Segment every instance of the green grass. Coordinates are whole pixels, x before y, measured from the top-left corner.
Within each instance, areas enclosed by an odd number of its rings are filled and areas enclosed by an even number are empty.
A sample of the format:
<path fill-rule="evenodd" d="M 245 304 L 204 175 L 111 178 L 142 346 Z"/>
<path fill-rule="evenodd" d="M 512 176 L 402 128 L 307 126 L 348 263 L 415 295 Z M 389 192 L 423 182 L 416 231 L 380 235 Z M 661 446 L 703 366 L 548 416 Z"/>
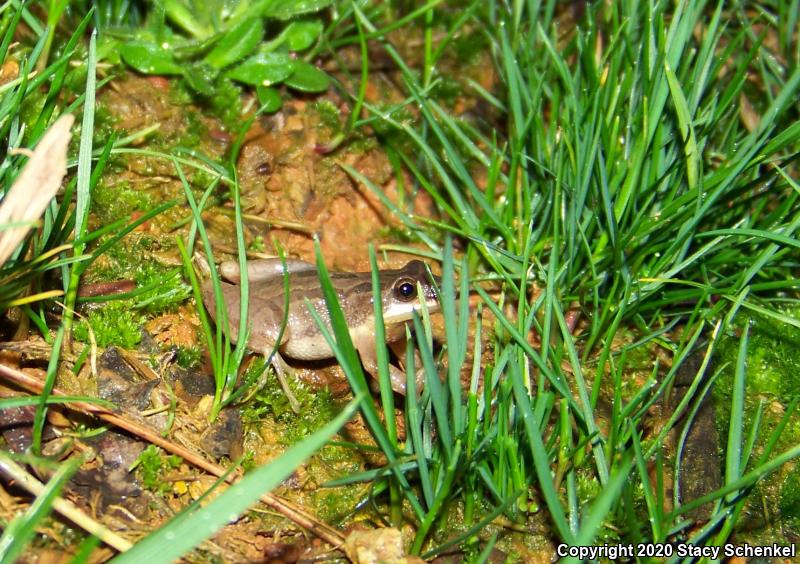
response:
<path fill-rule="evenodd" d="M 406 412 L 411 464 L 405 477 L 416 476 L 423 492 L 433 491 L 457 504 L 469 499 L 493 499 L 513 519 L 525 515 L 513 497 L 532 488 L 541 494 L 557 537 L 571 543 L 601 538 L 662 541 L 676 538 L 695 543 L 720 543 L 729 538 L 748 487 L 774 469 L 768 454 L 747 466 L 746 459 L 759 428 L 731 427 L 728 437 L 725 488 L 710 498 L 718 501 L 710 526 L 690 534 L 682 506 L 665 515 L 660 492 L 653 495 L 647 469 L 654 461 L 661 477 L 665 474 L 664 441 L 681 416 L 698 402 L 701 372 L 676 412 L 655 437 L 642 436 L 647 408 L 667 391 L 680 365 L 697 346 L 705 347 L 704 373 L 744 308 L 795 325 L 774 299 L 796 289 L 798 198 L 794 160 L 800 138 L 796 102 L 800 76 L 790 44 L 781 55 L 787 66 L 759 64 L 766 48 L 754 25 L 769 21 L 781 37 L 796 37 L 797 28 L 783 29 L 767 8 L 757 16 L 729 7 L 696 3 L 668 14 L 665 4 L 615 4 L 588 8 L 575 31 L 558 36 L 547 9 L 534 2 L 516 2 L 511 12 L 501 3 L 472 4 L 470 22 L 489 42 L 500 88 L 485 99 L 498 114 L 492 124 L 456 117 L 429 95 L 437 73 L 426 33 L 423 68 L 413 70 L 389 45 L 385 46 L 401 71 L 410 102 L 418 107 L 422 123 L 406 120 L 405 103 L 388 108 L 365 105 L 373 114 L 362 122 L 391 133 L 384 138 L 415 176 L 415 188 L 429 192 L 453 234 L 466 243 L 463 276 L 484 266 L 490 277 L 504 283 L 504 301 L 516 314 L 508 319 L 487 293 L 477 290 L 499 322 L 493 345 L 495 371 L 484 371 L 484 398 L 460 397 L 458 389 L 427 382 L 431 397 Z M 668 370 L 653 368 L 653 377 L 640 393 L 625 398 L 620 381 L 638 366 L 625 362 L 634 345 L 614 341 L 622 328 L 634 329 L 638 344 L 662 348 L 675 359 Z M 470 456 L 472 466 L 453 466 L 452 449 L 468 437 L 462 412 L 439 407 L 462 403 L 477 406 L 493 435 L 486 438 L 486 456 Z M 598 428 L 597 402 L 611 376 L 616 382 L 610 432 Z M 413 440 L 417 412 L 435 415 L 437 438 L 432 447 Z M 742 420 L 746 338 L 737 365 L 737 392 L 731 401 L 731 421 Z M 751 96 L 762 118 L 750 132 L 738 116 L 738 99 Z M 448 265 L 441 247 L 398 205 L 394 211 Z M 445 307 L 446 355 L 450 357 L 458 318 Z M 465 21 L 443 18 L 437 30 L 451 37 Z M 581 495 L 578 485 L 588 479 L 595 482 L 596 500 Z M 574 335 L 566 323 L 567 312 L 579 313 L 583 323 Z M 377 34 L 374 22 L 354 8 L 360 27 Z M 542 337 L 539 351 L 527 343 L 531 331 Z M 426 487 L 430 466 L 443 481 Z M 501 422 L 487 417 L 488 404 L 505 417 Z M 440 510 L 437 497 L 424 499 L 428 511 Z M 798 455 L 792 447 L 777 457 L 783 461 Z M 354 169 L 349 174 L 383 195 Z M 549 427 L 560 422 L 560 433 L 551 435 Z M 726 26 L 731 11 L 741 19 Z M 691 32 L 704 25 L 701 41 Z M 750 84 L 744 78 L 755 67 Z"/>
<path fill-rule="evenodd" d="M 339 86 L 356 110 L 327 149 L 333 151 L 364 126 L 372 126 L 398 174 L 399 199 L 393 202 L 357 170 L 341 165 L 353 178 L 371 188 L 402 223 L 405 236 L 428 246 L 422 254 L 442 263 L 443 344 L 434 346 L 427 312 L 413 320 L 408 358 L 409 390 L 419 369 L 426 383 L 420 397 L 410 393 L 399 406 L 389 384 L 388 351 L 378 346 L 380 397 L 359 407 L 386 464 L 327 485 L 373 482 L 370 498 L 388 524 L 414 526 L 408 550 L 429 558 L 459 546 L 471 560 L 481 561 L 509 535 L 498 523 L 537 523 L 549 543 L 679 542 L 717 546 L 746 534 L 738 528 L 753 491 L 800 454 L 800 447 L 780 439 L 797 425 L 796 403 L 772 394 L 766 397 L 787 403 L 783 416 L 767 424 L 765 402 L 748 405 L 754 386 L 753 318 L 796 329 L 800 213 L 796 158 L 800 144 L 798 2 L 775 0 L 745 8 L 737 3 L 592 3 L 571 23 L 556 2 L 475 0 L 457 9 L 437 0 L 400 11 L 399 4 L 338 2 L 307 60 L 353 45 L 362 56 L 357 74 L 343 68 Z M 109 155 L 150 154 L 172 159 L 192 211 L 189 237 L 181 241 L 188 279 L 200 298 L 188 258 L 198 238 L 210 258 L 211 246 L 199 215 L 221 184 L 232 189 L 241 262 L 245 250 L 235 166 L 239 142 L 224 164 L 207 162 L 176 151 L 169 154 L 110 146 L 93 150 L 91 143 L 92 96 L 79 96 L 73 106 L 86 105 L 76 179 L 0 276 L 0 310 L 27 289 L 40 290 L 47 274 L 60 269 L 69 306 L 84 267 L 116 242 L 86 231 L 94 187 Z M 40 39 L 26 55 L 22 69 L 41 68 L 37 76 L 0 87 L 0 132 L 10 147 L 33 145 L 58 111 L 72 56 L 81 56 L 85 24 L 48 60 L 49 34 L 39 22 Z M 726 384 L 721 489 L 689 503 L 676 492 L 667 504 L 665 482 L 680 474 L 679 456 L 706 389 Z M 242 397 L 235 384 L 246 341 L 233 348 L 199 310 L 217 382 L 215 410 Z M 323 257 L 317 259 L 331 314 L 332 331 L 327 335 L 357 397 L 372 395 L 328 280 Z M 481 57 L 463 44 L 485 46 L 495 85 L 490 91 L 481 85 L 468 60 L 463 60 L 462 94 L 481 99 L 484 113 L 456 116 L 451 107 L 460 94 L 442 70 L 458 56 Z M 366 101 L 372 65 L 368 39 L 382 44 L 394 62 L 405 99 L 393 105 Z M 687 393 L 655 431 L 648 431 L 653 408 L 671 391 L 680 368 L 698 350 L 702 359 Z M 93 17 L 128 25 L 145 19 L 118 2 L 105 4 Z M 385 38 L 400 28 L 422 43 L 414 60 L 406 60 Z M 34 15 L 6 5 L 1 38 L 7 47 L 20 17 L 37 23 Z M 182 517 L 141 543 L 140 552 L 190 526 Z M 437 216 L 426 220 L 411 213 L 417 191 L 427 192 Z M 6 155 L 0 170 L 2 186 L 9 186 L 23 159 Z M 699 527 L 685 515 L 706 502 L 713 504 L 710 519 Z M 49 339 L 43 307 L 35 303 L 24 310 Z M 85 86 L 92 93 L 96 50 L 86 51 Z M 195 187 L 185 169 L 200 168 L 209 182 Z M 483 300 L 477 309 L 454 299 L 471 291 Z M 171 559 L 201 541 L 199 534 L 167 556 Z M 71 335 L 68 313 L 54 342 Z M 246 318 L 247 282 L 243 283 L 241 320 Z M 47 398 L 42 397 L 37 421 L 40 432 Z M 323 444 L 316 435 L 302 456 Z M 486 291 L 485 281 L 494 281 L 501 294 Z M 787 355 L 797 353 L 797 342 L 784 344 Z M 294 453 L 281 472 L 300 462 Z M 59 346 L 48 373 L 54 378 Z M 378 314 L 377 341 L 385 330 Z M 225 517 L 244 505 L 226 506 Z M 63 204 L 76 194 L 76 208 Z"/>
<path fill-rule="evenodd" d="M 63 109 L 57 103 L 56 95 L 61 89 L 67 73 L 67 61 L 73 55 L 85 29 L 85 22 L 66 43 L 63 55 L 38 71 L 32 79 L 27 76 L 38 65 L 47 40 L 44 35 L 29 51 L 19 58 L 19 78 L 3 85 L 0 101 L 0 136 L 4 141 L 4 156 L 0 173 L 0 184 L 5 195 L 19 174 L 26 159 L 23 155 L 8 155 L 8 149 L 36 144 L 42 136 L 46 127 Z M 69 261 L 57 256 L 70 235 L 70 223 L 75 221 L 65 205 L 61 209 L 52 208 L 46 211 L 42 232 L 28 237 L 5 265 L 0 265 L 0 310 L 4 310 L 28 288 L 35 294 L 41 287 L 43 273 L 57 269 L 69 267 Z M 7 6 L 4 12 L 0 52 L 6 53 L 24 12 Z M 41 87 L 50 80 L 50 89 L 44 95 Z M 36 108 L 39 114 L 27 121 L 32 108 Z M 67 193 L 72 194 L 75 188 L 74 182 L 67 187 Z"/>

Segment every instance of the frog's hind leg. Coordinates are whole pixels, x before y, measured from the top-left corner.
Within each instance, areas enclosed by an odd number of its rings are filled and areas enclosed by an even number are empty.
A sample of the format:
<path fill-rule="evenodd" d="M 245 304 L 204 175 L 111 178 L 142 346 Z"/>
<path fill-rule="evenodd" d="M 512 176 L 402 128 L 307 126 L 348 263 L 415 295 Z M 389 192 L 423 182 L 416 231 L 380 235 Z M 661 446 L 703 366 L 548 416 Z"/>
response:
<path fill-rule="evenodd" d="M 286 374 L 291 374 L 293 370 L 290 366 L 288 366 L 279 352 L 275 351 L 271 362 L 281 387 L 289 402 L 290 406 L 295 414 L 300 413 L 300 404 L 289 386 L 286 378 Z M 268 357 L 271 351 L 265 351 L 265 357 Z"/>
<path fill-rule="evenodd" d="M 295 259 L 286 259 L 283 261 L 279 258 L 270 258 L 270 259 L 248 260 L 247 267 L 248 280 L 252 282 L 279 279 L 286 273 L 290 274 L 294 274 L 316 270 L 316 265 L 307 262 Z M 235 261 L 225 261 L 220 264 L 219 269 L 222 276 L 227 280 L 234 283 L 240 282 L 241 278 L 241 274 L 239 263 Z"/>

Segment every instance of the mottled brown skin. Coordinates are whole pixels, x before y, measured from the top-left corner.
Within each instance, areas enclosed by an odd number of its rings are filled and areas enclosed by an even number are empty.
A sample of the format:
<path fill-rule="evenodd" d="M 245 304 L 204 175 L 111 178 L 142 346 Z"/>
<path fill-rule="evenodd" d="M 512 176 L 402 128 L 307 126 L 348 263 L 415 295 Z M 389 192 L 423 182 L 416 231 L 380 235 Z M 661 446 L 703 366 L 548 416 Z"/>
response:
<path fill-rule="evenodd" d="M 281 356 L 299 360 L 320 360 L 333 358 L 334 354 L 308 310 L 306 299 L 330 328 L 329 317 L 315 265 L 299 261 L 287 261 L 289 292 L 287 321 L 281 333 L 286 299 L 284 268 L 279 258 L 248 262 L 249 299 L 248 306 L 248 324 L 250 332 L 247 348 L 268 355 L 278 345 L 273 364 L 279 373 L 285 368 Z M 427 267 L 422 261 L 412 260 L 401 269 L 380 271 L 379 275 L 387 344 L 405 338 L 405 323 L 411 319 L 414 311 L 421 309 L 421 297 L 431 312 L 439 309 L 438 298 Z M 378 375 L 375 355 L 374 312 L 371 273 L 330 272 L 330 277 L 349 328 L 351 337 L 365 367 L 374 376 Z M 227 333 L 234 343 L 238 339 L 240 296 L 238 264 L 224 262 L 220 267 L 223 276 L 235 283 L 221 282 L 229 324 Z M 203 286 L 203 295 L 212 317 L 217 321 L 213 285 L 208 280 Z M 406 374 L 390 365 L 392 386 L 395 391 L 405 393 Z"/>

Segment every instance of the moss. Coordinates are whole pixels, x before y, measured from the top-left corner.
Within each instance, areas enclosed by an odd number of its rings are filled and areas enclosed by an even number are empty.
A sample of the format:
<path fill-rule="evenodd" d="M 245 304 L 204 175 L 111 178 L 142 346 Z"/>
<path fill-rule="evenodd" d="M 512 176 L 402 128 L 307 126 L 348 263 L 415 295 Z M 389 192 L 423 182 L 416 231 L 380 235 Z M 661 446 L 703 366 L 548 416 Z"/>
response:
<path fill-rule="evenodd" d="M 591 470 L 583 469 L 579 469 L 577 475 L 577 491 L 579 501 L 584 502 L 596 499 L 602 492 L 602 488 L 598 479 Z"/>
<path fill-rule="evenodd" d="M 163 495 L 170 491 L 172 487 L 169 482 L 164 481 L 163 474 L 167 471 L 179 468 L 183 460 L 176 455 L 165 456 L 162 450 L 154 445 L 149 445 L 139 456 L 134 466 L 135 467 L 144 487 L 149 490 Z"/>
<path fill-rule="evenodd" d="M 750 326 L 746 365 L 746 393 L 745 400 L 748 424 L 750 422 L 755 408 L 762 399 L 768 402 L 775 401 L 784 406 L 789 404 L 794 397 L 800 395 L 800 362 L 795 353 L 800 343 L 800 330 L 787 324 L 781 324 L 771 319 L 756 316 L 749 320 Z M 714 391 L 720 415 L 720 431 L 727 434 L 727 424 L 730 414 L 730 402 L 733 378 L 739 345 L 739 334 L 728 338 L 721 343 L 716 361 L 718 365 L 728 365 L 717 382 Z M 797 444 L 800 440 L 800 435 L 791 440 L 780 439 L 783 444 Z M 800 312 L 788 310 L 787 315 L 796 317 Z"/>
<path fill-rule="evenodd" d="M 202 356 L 202 350 L 200 346 L 196 346 L 194 347 L 178 347 L 176 355 L 176 361 L 179 366 L 186 369 L 194 368 L 199 366 Z"/>
<path fill-rule="evenodd" d="M 287 423 L 292 417 L 291 407 L 275 375 L 270 369 L 265 373 L 265 365 L 263 357 L 258 357 L 252 362 L 243 375 L 245 386 L 261 386 L 250 402 L 245 406 L 242 414 L 243 420 L 247 423 L 256 423 L 266 417 L 270 416 L 280 423 Z M 293 378 L 289 378 L 291 390 L 299 393 L 298 384 Z"/>
<path fill-rule="evenodd" d="M 189 88 L 188 84 L 184 81 L 178 80 L 171 80 L 168 92 L 168 100 L 171 105 L 180 106 L 187 106 L 193 102 L 193 97 L 192 92 Z"/>
<path fill-rule="evenodd" d="M 113 114 L 108 107 L 99 102 L 95 110 L 95 123 L 93 133 L 93 145 L 98 148 L 104 147 L 115 132 L 115 125 L 119 121 Z"/>
<path fill-rule="evenodd" d="M 481 30 L 456 36 L 452 42 L 452 48 L 459 63 L 466 65 L 475 64 L 478 60 L 478 56 L 489 51 L 489 39 L 486 33 Z"/>
<path fill-rule="evenodd" d="M 134 348 L 141 341 L 141 333 L 140 326 L 142 322 L 142 316 L 128 307 L 124 302 L 111 302 L 106 306 L 91 312 L 75 327 L 74 336 L 80 341 L 89 342 L 89 330 L 91 327 L 97 346 L 104 347 L 114 345 L 128 349 Z"/>
<path fill-rule="evenodd" d="M 318 490 L 315 494 L 314 498 L 315 504 L 315 511 L 319 518 L 328 523 L 339 523 L 349 515 L 358 504 L 360 500 L 362 487 L 350 486 Z"/>
<path fill-rule="evenodd" d="M 342 132 L 343 128 L 341 113 L 337 107 L 331 102 L 327 100 L 323 100 L 314 104 L 313 108 L 318 114 L 320 125 L 328 129 L 332 136 Z"/>
<path fill-rule="evenodd" d="M 150 262 L 141 265 L 134 278 L 138 287 L 152 287 L 149 291 L 137 296 L 132 305 L 135 308 L 144 312 L 155 314 L 173 310 L 188 299 L 191 295 L 191 287 L 185 283 L 179 272 L 168 270 L 163 266 Z"/>
<path fill-rule="evenodd" d="M 413 142 L 408 136 L 404 130 L 384 120 L 377 120 L 370 123 L 377 137 L 385 139 L 398 148 L 402 152 L 411 151 L 412 154 L 417 150 Z M 390 114 L 393 121 L 400 123 L 413 124 L 416 120 L 410 110 L 404 107 L 400 107 L 383 104 L 378 107 L 375 113 L 379 115 Z"/>
<path fill-rule="evenodd" d="M 208 128 L 201 118 L 199 112 L 190 111 L 184 112 L 184 122 L 185 126 L 182 135 L 176 139 L 174 144 L 183 147 L 193 149 L 199 147 L 208 134 Z"/>
<path fill-rule="evenodd" d="M 162 265 L 151 259 L 151 252 L 162 249 L 162 241 L 158 238 L 137 233 L 132 233 L 110 248 L 92 267 L 84 278 L 84 283 L 90 283 L 131 280 L 136 284 L 136 289 L 150 289 L 129 299 L 108 301 L 100 305 L 94 305 L 75 329 L 75 337 L 82 342 L 89 342 L 89 327 L 93 331 L 97 344 L 102 347 L 114 345 L 127 349 L 135 348 L 141 340 L 141 328 L 148 314 L 159 314 L 176 308 L 190 297 L 191 289 L 183 280 L 180 270 Z M 200 351 L 187 349 L 178 354 L 182 367 L 199 363 Z"/>
<path fill-rule="evenodd" d="M 463 93 L 463 86 L 459 81 L 451 77 L 442 75 L 437 77 L 437 80 L 431 89 L 431 96 L 432 96 L 450 106 L 454 104 L 458 96 Z"/>
<path fill-rule="evenodd" d="M 39 88 L 28 92 L 21 103 L 19 115 L 25 125 L 25 131 L 30 132 L 40 117 L 44 108 L 46 97 Z M 70 144 L 75 146 L 75 143 Z"/>
<path fill-rule="evenodd" d="M 262 253 L 266 251 L 266 245 L 263 236 L 257 235 L 249 244 L 247 248 L 252 252 L 260 252 Z"/>
<path fill-rule="evenodd" d="M 191 288 L 184 282 L 179 270 L 159 264 L 151 259 L 151 253 L 162 250 L 165 245 L 172 245 L 171 241 L 164 242 L 161 238 L 135 233 L 128 236 L 108 250 L 101 265 L 94 266 L 89 277 L 93 282 L 102 281 L 133 280 L 138 288 L 152 286 L 150 290 L 125 302 L 128 307 L 146 313 L 156 314 L 171 310 L 187 300 L 191 294 Z"/>
<path fill-rule="evenodd" d="M 800 362 L 795 353 L 800 343 L 800 329 L 760 316 L 754 316 L 746 321 L 750 326 L 746 365 L 744 432 L 746 436 L 751 432 L 759 405 L 764 405 L 758 436 L 748 468 L 752 469 L 756 461 L 763 456 L 765 446 L 784 416 L 785 409 L 800 392 Z M 800 520 L 800 470 L 796 464 L 788 464 L 758 484 L 753 500 L 763 496 L 776 502 L 769 506 L 779 512 L 782 520 Z M 718 357 L 714 360 L 718 366 L 727 365 L 717 381 L 714 390 L 717 413 L 717 423 L 721 444 L 726 444 L 731 410 L 731 397 L 734 373 L 740 340 L 739 334 L 730 336 L 721 343 Z M 796 412 L 781 433 L 769 458 L 800 443 L 800 422 Z M 787 316 L 797 318 L 800 312 L 796 309 L 784 311 Z M 756 527 L 768 526 L 766 523 L 756 523 Z"/>
<path fill-rule="evenodd" d="M 147 191 L 134 188 L 129 181 L 122 181 L 111 184 L 99 183 L 92 195 L 93 211 L 101 222 L 105 224 L 113 222 L 123 218 L 129 217 L 136 212 L 146 211 L 153 206 L 153 199 Z"/>
<path fill-rule="evenodd" d="M 221 79 L 216 82 L 214 95 L 208 100 L 209 108 L 212 114 L 220 119 L 225 125 L 233 130 L 238 131 L 241 127 L 242 123 L 241 114 L 242 109 L 241 102 L 242 89 L 231 81 L 226 79 Z"/>
<path fill-rule="evenodd" d="M 284 392 L 273 371 L 270 368 L 262 379 L 263 385 L 244 409 L 242 415 L 245 422 L 256 423 L 267 417 L 271 417 L 280 424 L 286 426 L 282 434 L 282 443 L 289 445 L 294 444 L 316 431 L 330 421 L 340 411 L 328 390 L 315 390 L 294 378 L 288 378 L 289 385 L 301 406 L 298 415 L 293 412 Z M 263 371 L 264 359 L 260 357 L 245 371 L 244 379 L 255 385 L 255 381 Z"/>
<path fill-rule="evenodd" d="M 782 482 L 780 486 L 779 506 L 780 514 L 796 518 L 800 518 L 800 473 L 797 468 L 797 464 L 793 463 Z"/>
<path fill-rule="evenodd" d="M 255 462 L 255 451 L 249 451 L 244 454 L 241 463 L 241 467 L 245 473 L 249 472 L 259 467 Z"/>

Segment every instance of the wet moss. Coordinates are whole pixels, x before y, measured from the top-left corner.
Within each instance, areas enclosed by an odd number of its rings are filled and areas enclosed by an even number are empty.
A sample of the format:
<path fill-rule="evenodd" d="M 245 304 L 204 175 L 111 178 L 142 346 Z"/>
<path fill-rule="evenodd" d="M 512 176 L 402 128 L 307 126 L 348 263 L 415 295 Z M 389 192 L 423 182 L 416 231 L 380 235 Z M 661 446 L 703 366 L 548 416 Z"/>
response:
<path fill-rule="evenodd" d="M 317 112 L 319 119 L 319 125 L 329 130 L 331 136 L 341 133 L 343 130 L 342 118 L 340 110 L 331 102 L 327 100 L 323 100 L 313 104 L 313 109 Z"/>
<path fill-rule="evenodd" d="M 783 419 L 788 405 L 800 394 L 800 362 L 795 353 L 800 343 L 800 329 L 757 314 L 749 319 L 750 326 L 746 366 L 744 429 L 745 437 L 751 433 L 758 409 L 763 409 L 755 447 L 747 468 L 751 470 L 765 453 L 765 447 Z M 749 504 L 759 504 L 758 499 L 772 499 L 767 510 L 773 514 L 765 514 L 766 508 L 752 505 L 739 524 L 748 529 L 748 534 L 766 535 L 777 542 L 783 540 L 787 523 L 797 523 L 800 518 L 800 471 L 796 463 L 789 463 L 758 483 Z M 717 381 L 714 390 L 717 413 L 717 424 L 722 444 L 726 443 L 731 412 L 730 406 L 734 373 L 739 345 L 740 329 L 722 342 L 716 362 L 720 366 L 727 365 Z M 800 443 L 800 420 L 795 412 L 778 437 L 774 450 L 769 455 L 769 459 Z M 784 314 L 797 319 L 800 310 L 786 310 Z M 775 519 L 780 519 L 781 527 L 774 526 Z"/>
<path fill-rule="evenodd" d="M 783 406 L 789 405 L 792 399 L 800 395 L 800 362 L 795 353 L 800 343 L 800 330 L 787 324 L 782 325 L 771 319 L 756 316 L 750 319 L 749 339 L 746 363 L 746 391 L 745 404 L 747 425 L 752 424 L 752 419 L 759 402 L 775 402 Z M 716 383 L 714 393 L 717 401 L 720 425 L 719 429 L 723 436 L 727 434 L 727 425 L 730 415 L 730 405 L 732 385 L 740 337 L 732 335 L 721 344 L 718 365 L 728 365 Z M 800 436 L 790 432 L 790 424 L 782 435 L 779 444 L 786 446 L 800 442 Z M 775 425 L 782 414 L 782 410 L 765 410 L 765 424 Z M 790 316 L 797 316 L 800 312 L 785 312 Z"/>
<path fill-rule="evenodd" d="M 93 211 L 101 222 L 105 224 L 114 222 L 120 219 L 130 217 L 136 212 L 143 212 L 153 207 L 153 199 L 149 193 L 141 188 L 134 188 L 128 180 L 109 183 L 101 182 L 93 192 Z"/>
<path fill-rule="evenodd" d="M 597 498 L 602 492 L 602 488 L 600 483 L 595 474 L 590 470 L 582 469 L 578 471 L 577 487 L 578 499 L 582 502 L 586 502 Z"/>
<path fill-rule="evenodd" d="M 97 148 L 104 147 L 116 132 L 116 125 L 118 121 L 107 106 L 101 103 L 98 103 L 95 110 L 95 121 L 93 133 L 93 145 Z M 99 186 L 95 189 L 95 193 L 98 190 Z M 112 157 L 111 162 L 115 161 Z"/>
<path fill-rule="evenodd" d="M 217 117 L 229 128 L 236 131 L 241 128 L 242 122 L 242 107 L 241 103 L 242 97 L 242 89 L 231 81 L 226 79 L 221 79 L 216 82 L 214 96 L 208 99 L 208 105 L 211 114 Z"/>
<path fill-rule="evenodd" d="M 168 99 L 169 103 L 175 106 L 186 106 L 191 105 L 194 99 L 191 91 L 185 81 L 175 80 L 171 80 L 168 92 Z"/>
<path fill-rule="evenodd" d="M 316 514 L 324 521 L 328 523 L 339 523 L 346 519 L 352 512 L 354 507 L 357 507 L 363 493 L 363 485 L 356 486 L 351 484 L 351 486 L 332 488 L 324 488 L 316 491 L 314 497 Z"/>
<path fill-rule="evenodd" d="M 462 64 L 467 65 L 475 64 L 481 55 L 489 51 L 488 47 L 490 42 L 488 35 L 481 30 L 475 30 L 475 31 L 461 35 L 456 36 L 453 40 L 451 44 L 455 59 Z"/>
<path fill-rule="evenodd" d="M 105 307 L 92 311 L 79 322 L 74 330 L 74 337 L 78 340 L 84 342 L 90 342 L 90 329 L 98 346 L 105 347 L 112 345 L 127 349 L 134 349 L 141 339 L 141 333 L 140 326 L 142 322 L 142 315 L 130 309 L 128 305 L 123 302 L 111 302 Z"/>
<path fill-rule="evenodd" d="M 183 280 L 180 269 L 163 265 L 152 259 L 152 253 L 161 251 L 166 247 L 171 248 L 171 241 L 145 234 L 133 233 L 109 249 L 100 263 L 94 266 L 86 278 L 92 282 L 127 280 L 135 282 L 137 289 L 150 288 L 150 290 L 124 301 L 128 307 L 146 313 L 155 314 L 173 310 L 191 296 L 191 289 Z"/>
<path fill-rule="evenodd" d="M 289 385 L 301 406 L 299 414 L 294 413 L 285 394 L 271 368 L 268 370 L 265 377 L 260 378 L 262 383 L 255 384 L 263 370 L 264 364 L 263 358 L 259 357 L 248 368 L 243 379 L 261 387 L 243 409 L 242 416 L 245 423 L 254 424 L 270 417 L 281 427 L 281 442 L 287 446 L 296 443 L 319 429 L 331 420 L 340 410 L 328 389 L 317 390 L 294 378 L 288 378 Z"/>
<path fill-rule="evenodd" d="M 208 128 L 201 118 L 200 113 L 193 111 L 188 111 L 184 113 L 184 120 L 185 126 L 181 134 L 174 142 L 176 146 L 180 146 L 185 148 L 194 149 L 199 148 L 204 140 L 208 135 Z"/>
<path fill-rule="evenodd" d="M 779 507 L 781 515 L 790 516 L 796 520 L 800 518 L 800 473 L 797 468 L 797 464 L 792 464 L 791 470 L 786 474 L 780 486 L 780 498 Z"/>
<path fill-rule="evenodd" d="M 33 90 L 25 96 L 21 104 L 19 115 L 25 126 L 25 131 L 31 131 L 41 115 L 45 105 L 46 97 L 41 90 Z"/>
<path fill-rule="evenodd" d="M 133 297 L 125 299 L 112 299 L 105 302 L 84 307 L 84 318 L 75 327 L 75 338 L 89 343 L 89 328 L 93 333 L 98 345 L 102 347 L 114 345 L 127 349 L 135 348 L 141 340 L 141 327 L 149 316 L 176 309 L 190 297 L 191 289 L 183 280 L 180 269 L 165 266 L 152 260 L 152 253 L 161 249 L 164 243 L 160 238 L 134 232 L 109 249 L 90 269 L 84 277 L 83 284 L 123 281 L 134 281 L 137 294 Z M 198 362 L 201 353 L 197 350 L 192 352 L 184 351 L 182 358 L 185 362 Z"/>
<path fill-rule="evenodd" d="M 141 480 L 144 487 L 149 490 L 165 496 L 172 488 L 172 484 L 164 480 L 164 476 L 165 472 L 179 468 L 183 460 L 178 455 L 165 455 L 161 449 L 151 444 L 142 452 L 134 465 Z"/>
<path fill-rule="evenodd" d="M 402 128 L 383 120 L 377 120 L 371 123 L 377 137 L 386 140 L 390 146 L 397 147 L 400 152 L 413 151 L 416 149 L 413 142 Z M 392 120 L 400 124 L 404 123 L 410 125 L 414 123 L 416 119 L 409 109 L 385 104 L 380 104 L 376 112 L 380 115 L 390 114 Z"/>
<path fill-rule="evenodd" d="M 255 452 L 251 451 L 247 451 L 241 459 L 241 467 L 244 472 L 247 473 L 259 467 L 255 461 Z"/>
<path fill-rule="evenodd" d="M 176 361 L 179 366 L 186 369 L 195 368 L 199 366 L 202 358 L 202 350 L 200 346 L 196 346 L 194 347 L 178 347 L 176 354 Z"/>
<path fill-rule="evenodd" d="M 244 386 L 256 386 L 260 388 L 243 408 L 242 415 L 243 421 L 247 424 L 256 424 L 268 417 L 274 418 L 277 422 L 284 423 L 291 419 L 292 410 L 288 400 L 283 392 L 277 379 L 271 372 L 265 372 L 265 363 L 263 358 L 257 357 L 248 367 L 243 376 Z M 297 384 L 292 382 L 290 386 L 294 392 Z"/>
<path fill-rule="evenodd" d="M 256 235 L 253 239 L 248 245 L 248 251 L 254 252 L 258 252 L 262 253 L 266 252 L 266 244 L 262 235 Z"/>
<path fill-rule="evenodd" d="M 349 138 L 347 144 L 348 152 L 355 154 L 366 154 L 374 150 L 378 149 L 379 145 L 374 137 L 368 137 L 362 134 L 360 130 L 352 133 Z"/>
<path fill-rule="evenodd" d="M 458 97 L 463 94 L 463 85 L 457 80 L 449 76 L 438 76 L 436 82 L 431 89 L 431 95 L 449 106 L 454 105 Z"/>
<path fill-rule="evenodd" d="M 242 408 L 242 419 L 251 430 L 259 428 L 259 435 L 268 429 L 267 434 L 272 438 L 267 448 L 274 453 L 275 444 L 288 447 L 302 440 L 329 422 L 341 409 L 341 404 L 335 400 L 327 389 L 316 389 L 289 377 L 289 384 L 301 405 L 299 413 L 293 413 L 285 395 L 271 369 L 267 372 L 266 377 L 259 377 L 264 365 L 264 359 L 259 357 L 250 366 L 243 376 L 252 381 L 258 381 L 260 388 Z M 314 513 L 326 522 L 343 523 L 352 517 L 353 510 L 363 498 L 366 485 L 359 483 L 333 488 L 323 487 L 326 482 L 342 476 L 347 476 L 363 470 L 363 457 L 360 452 L 348 447 L 330 444 L 315 453 L 297 473 L 297 478 L 303 485 L 298 502 L 313 508 Z M 270 526 L 267 520 L 265 527 Z"/>
<path fill-rule="evenodd" d="M 191 288 L 183 280 L 180 270 L 171 269 L 152 263 L 143 264 L 138 270 L 135 279 L 138 288 L 150 287 L 150 290 L 136 297 L 131 304 L 134 308 L 150 314 L 156 314 L 174 310 L 191 296 Z"/>

